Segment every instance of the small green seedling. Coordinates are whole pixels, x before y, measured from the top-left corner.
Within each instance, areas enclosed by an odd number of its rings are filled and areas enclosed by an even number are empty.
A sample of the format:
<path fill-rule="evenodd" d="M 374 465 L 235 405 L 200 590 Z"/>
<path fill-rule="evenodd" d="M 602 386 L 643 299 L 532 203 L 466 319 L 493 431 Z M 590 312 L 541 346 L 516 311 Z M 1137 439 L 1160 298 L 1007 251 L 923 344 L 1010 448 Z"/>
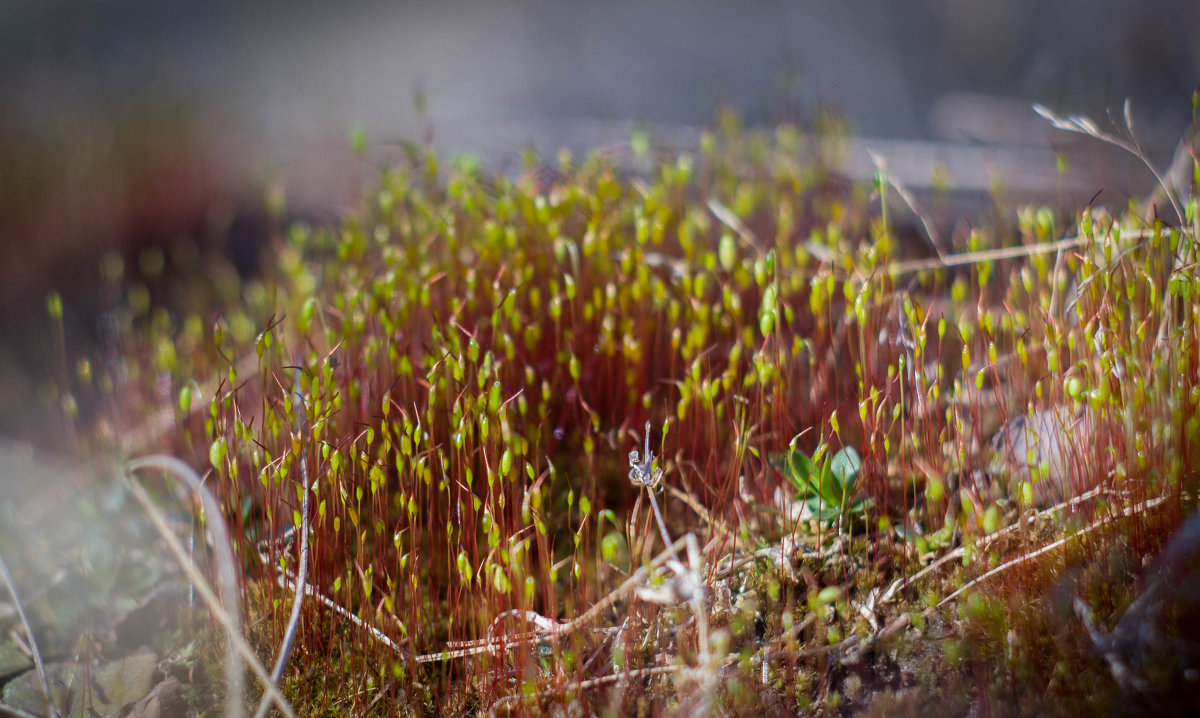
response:
<path fill-rule="evenodd" d="M 862 462 L 857 450 L 847 445 L 830 458 L 825 445 L 819 446 L 811 459 L 796 447 L 796 438 L 792 439 L 783 469 L 785 476 L 795 485 L 800 499 L 807 507 L 812 517 L 821 522 L 831 521 L 844 516 L 864 516 L 871 503 L 869 497 L 852 500 L 856 482 L 862 467 Z"/>

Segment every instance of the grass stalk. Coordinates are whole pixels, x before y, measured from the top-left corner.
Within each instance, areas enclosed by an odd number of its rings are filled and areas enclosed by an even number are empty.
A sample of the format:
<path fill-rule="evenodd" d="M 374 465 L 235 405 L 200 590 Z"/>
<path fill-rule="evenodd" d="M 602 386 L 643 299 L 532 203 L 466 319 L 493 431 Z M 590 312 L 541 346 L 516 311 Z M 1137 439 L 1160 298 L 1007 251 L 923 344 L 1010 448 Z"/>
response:
<path fill-rule="evenodd" d="M 241 636 L 238 621 L 241 614 L 240 601 L 240 587 L 237 581 L 237 568 L 228 529 L 219 504 L 203 484 L 197 473 L 183 461 L 173 457 L 161 455 L 152 455 L 130 460 L 127 470 L 130 488 L 148 512 L 152 504 L 142 488 L 132 477 L 136 472 L 149 469 L 157 470 L 173 476 L 185 485 L 187 489 L 200 498 L 202 508 L 213 535 L 219 581 L 224 603 L 233 622 L 228 626 L 226 682 L 229 699 L 229 715 L 233 718 L 241 718 L 245 710 L 243 698 L 245 690 L 244 673 L 235 643 Z M 181 548 L 176 557 L 195 573 L 194 568 Z M 165 538 L 175 539 L 164 523 L 159 529 Z"/>
<path fill-rule="evenodd" d="M 51 718 L 59 718 L 60 714 L 53 697 L 50 682 L 34 631 L 26 613 L 18 592 L 15 582 L 8 566 L 2 555 L 0 555 L 0 576 L 3 580 L 12 599 L 13 603 L 28 639 L 31 656 L 36 668 L 46 699 Z"/>

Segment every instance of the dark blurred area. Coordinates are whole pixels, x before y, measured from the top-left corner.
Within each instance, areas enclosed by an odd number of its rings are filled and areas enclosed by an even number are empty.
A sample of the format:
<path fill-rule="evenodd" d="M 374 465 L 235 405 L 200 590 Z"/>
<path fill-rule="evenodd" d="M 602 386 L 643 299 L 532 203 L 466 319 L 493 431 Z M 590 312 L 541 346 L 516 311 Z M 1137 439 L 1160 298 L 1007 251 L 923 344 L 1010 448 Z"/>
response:
<path fill-rule="evenodd" d="M 910 141 L 906 149 L 986 147 L 1013 158 L 1032 147 L 1051 159 L 1063 147 L 1084 156 L 1105 149 L 1060 136 L 1028 109 L 1031 101 L 1102 120 L 1130 97 L 1140 138 L 1157 161 L 1165 164 L 1190 117 L 1190 97 L 1200 78 L 1200 3 L 1184 0 L 1082 0 L 1048 3 L 1031 0 L 868 0 L 852 3 L 685 0 L 574 3 L 548 0 L 386 3 L 359 0 L 339 3 L 148 0 L 10 0 L 0 5 L 0 353 L 0 432 L 28 435 L 49 429 L 37 390 L 58 363 L 44 306 L 47 290 L 58 288 L 66 300 L 68 353 L 94 347 L 104 306 L 119 299 L 100 291 L 100 258 L 117 251 L 134 272 L 140 252 L 152 247 L 172 257 L 201 241 L 249 273 L 268 230 L 262 199 L 269 183 L 286 190 L 288 216 L 331 218 L 353 201 L 372 169 L 347 150 L 347 128 L 360 122 L 373 140 L 415 139 L 430 130 L 442 149 L 469 151 L 500 167 L 530 143 L 547 152 L 562 144 L 580 148 L 626 139 L 631 122 L 684 129 L 709 124 L 718 106 L 735 106 L 751 125 L 805 118 L 826 107 L 844 114 L 861 137 Z M 1132 162 L 1102 161 L 1104 175 L 1081 185 L 1102 187 L 1111 199 L 1150 189 L 1150 178 Z"/>

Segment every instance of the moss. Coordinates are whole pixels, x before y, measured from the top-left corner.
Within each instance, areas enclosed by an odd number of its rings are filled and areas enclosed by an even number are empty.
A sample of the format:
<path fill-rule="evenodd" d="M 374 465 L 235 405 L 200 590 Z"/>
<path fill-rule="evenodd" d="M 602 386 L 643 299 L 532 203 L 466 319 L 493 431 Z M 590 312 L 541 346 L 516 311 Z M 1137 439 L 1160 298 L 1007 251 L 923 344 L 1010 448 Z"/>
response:
<path fill-rule="evenodd" d="M 1138 214 L 1068 217 L 1043 206 L 951 237 L 952 262 L 939 267 L 898 234 L 888 184 L 847 184 L 827 161 L 842 139 L 836 124 L 807 137 L 797 127 L 757 133 L 726 116 L 701 139 L 699 152 L 649 164 L 651 137 L 638 135 L 642 172 L 632 174 L 601 153 L 506 177 L 414 146 L 337 225 L 282 227 L 263 278 L 251 280 L 226 270 L 182 313 L 156 312 L 131 284 L 117 363 L 90 362 L 84 391 L 107 393 L 115 410 L 96 424 L 95 445 L 161 409 L 174 427 L 173 450 L 207 467 L 238 537 L 256 643 L 266 653 L 282 638 L 289 593 L 274 587 L 278 565 L 295 561 L 275 543 L 258 545 L 298 524 L 301 465 L 313 483 L 310 583 L 340 609 L 307 603 L 284 689 L 306 716 L 349 712 L 467 714 L 517 701 L 531 712 L 554 712 L 567 690 L 599 712 L 655 715 L 711 698 L 652 672 L 670 664 L 701 672 L 701 629 L 723 636 L 732 681 L 713 697 L 724 709 L 745 715 L 765 695 L 789 710 L 914 712 L 939 701 L 960 713 L 1034 690 L 1039 711 L 1091 708 L 1115 695 L 1112 681 L 1054 595 L 1077 595 L 1108 617 L 1132 600 L 1136 560 L 1176 525 L 1200 455 L 1183 419 L 1199 402 L 1195 343 L 1200 287 L 1174 270 L 1175 253 L 1193 248 L 1196 230 L 1169 232 Z M 668 490 L 659 497 L 669 535 L 699 535 L 699 603 L 690 600 L 686 566 L 659 561 L 641 582 L 682 596 L 679 606 L 660 607 L 619 586 L 664 548 L 643 488 L 629 484 L 629 451 L 651 449 Z M 789 451 L 856 457 L 852 520 L 808 512 L 773 458 Z M 1005 481 L 984 449 L 989 434 L 1021 416 L 1049 423 L 1055 440 L 1017 460 L 1028 488 L 989 491 Z M 1054 499 L 1097 485 L 1111 492 L 1034 520 L 1030 503 L 1049 503 L 1033 481 L 1046 466 L 1070 466 L 1073 484 Z M 443 661 L 438 655 L 486 637 L 534 630 L 534 639 Z M 1062 425 L 1086 408 L 1103 429 L 1085 441 Z M 890 655 L 877 681 L 846 660 L 862 644 L 857 662 Z M 999 571 L 946 607 L 941 600 L 991 568 Z M 402 647 L 390 648 L 344 617 L 348 610 Z M 1121 507 L 1165 496 L 1172 501 L 1125 519 Z M 1063 548 L 1023 561 L 1033 549 L 1073 533 Z M 766 656 L 770 691 L 744 657 Z M 876 645 L 880 632 L 904 615 L 910 627 Z M 354 151 L 370 157 L 372 145 L 356 132 Z M 944 556 L 947 560 L 912 582 L 915 572 Z M 1045 249 L 1068 229 L 1078 239 Z"/>

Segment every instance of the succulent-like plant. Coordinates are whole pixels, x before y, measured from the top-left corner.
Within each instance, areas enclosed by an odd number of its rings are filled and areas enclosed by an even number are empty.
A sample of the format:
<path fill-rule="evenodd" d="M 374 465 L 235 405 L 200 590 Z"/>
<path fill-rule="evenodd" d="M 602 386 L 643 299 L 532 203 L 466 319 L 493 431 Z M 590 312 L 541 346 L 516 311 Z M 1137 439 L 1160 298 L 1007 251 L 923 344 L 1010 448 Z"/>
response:
<path fill-rule="evenodd" d="M 830 458 L 826 445 L 820 445 L 811 458 L 804 454 L 797 446 L 798 437 L 794 437 L 782 465 L 785 477 L 793 484 L 804 510 L 800 518 L 808 518 L 823 522 L 830 522 L 846 517 L 864 518 L 873 503 L 869 497 L 855 498 L 855 488 L 863 464 L 857 451 L 851 446 L 843 447 Z"/>

